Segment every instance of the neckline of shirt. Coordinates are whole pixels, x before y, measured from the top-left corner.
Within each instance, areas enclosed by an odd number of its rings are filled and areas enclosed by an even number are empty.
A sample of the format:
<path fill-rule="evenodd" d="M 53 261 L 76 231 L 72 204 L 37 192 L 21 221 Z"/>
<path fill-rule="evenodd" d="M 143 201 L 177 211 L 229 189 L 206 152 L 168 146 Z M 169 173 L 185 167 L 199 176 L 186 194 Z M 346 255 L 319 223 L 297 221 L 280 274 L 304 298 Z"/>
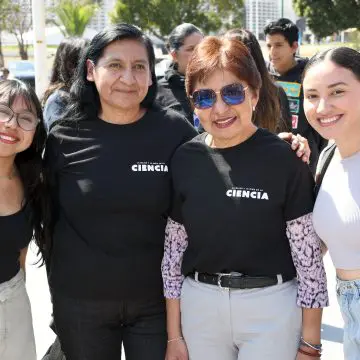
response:
<path fill-rule="evenodd" d="M 216 152 L 228 152 L 242 147 L 252 143 L 259 136 L 261 132 L 261 128 L 257 128 L 255 132 L 248 138 L 242 142 L 233 146 L 228 147 L 224 148 L 214 148 L 209 146 L 206 142 L 206 138 L 208 134 L 209 133 L 205 132 L 201 135 L 201 142 L 210 150 Z"/>

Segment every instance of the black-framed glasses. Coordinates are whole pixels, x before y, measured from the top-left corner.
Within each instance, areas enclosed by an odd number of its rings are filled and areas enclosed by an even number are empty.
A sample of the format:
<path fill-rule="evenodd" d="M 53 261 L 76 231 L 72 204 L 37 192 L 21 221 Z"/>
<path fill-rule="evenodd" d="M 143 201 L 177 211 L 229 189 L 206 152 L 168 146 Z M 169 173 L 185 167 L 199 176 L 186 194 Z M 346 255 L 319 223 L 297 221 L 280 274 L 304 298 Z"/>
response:
<path fill-rule="evenodd" d="M 5 123 L 9 122 L 13 119 L 14 115 L 18 126 L 22 129 L 26 131 L 31 131 L 35 129 L 40 121 L 34 114 L 30 112 L 16 113 L 7 105 L 3 103 L 0 103 L 0 123 Z"/>
<path fill-rule="evenodd" d="M 238 83 L 233 83 L 235 84 L 230 84 L 223 87 L 217 92 L 211 89 L 200 89 L 193 92 L 192 96 L 190 96 L 191 99 L 195 108 L 200 109 L 207 109 L 212 107 L 215 103 L 217 99 L 217 95 L 215 94 L 220 94 L 223 101 L 228 105 L 239 105 L 245 101 L 245 91 L 248 87 Z"/>

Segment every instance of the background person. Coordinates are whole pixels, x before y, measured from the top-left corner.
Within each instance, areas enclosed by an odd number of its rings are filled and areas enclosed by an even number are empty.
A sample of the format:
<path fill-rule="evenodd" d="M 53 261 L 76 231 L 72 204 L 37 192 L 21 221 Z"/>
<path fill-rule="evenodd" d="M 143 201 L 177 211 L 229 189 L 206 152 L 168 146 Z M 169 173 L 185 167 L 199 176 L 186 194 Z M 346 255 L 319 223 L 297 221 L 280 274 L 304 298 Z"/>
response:
<path fill-rule="evenodd" d="M 305 116 L 303 109 L 303 92 L 301 84 L 302 74 L 308 60 L 303 58 L 296 57 L 296 52 L 298 48 L 298 42 L 299 32 L 297 26 L 288 19 L 281 18 L 268 24 L 264 30 L 266 38 L 266 42 L 269 53 L 269 64 L 268 69 L 270 73 L 275 79 L 284 89 L 288 97 L 292 119 L 292 133 L 299 134 L 307 139 L 309 143 L 311 151 L 310 160 L 310 167 L 313 173 L 315 173 L 316 166 L 319 155 L 321 151 L 326 145 L 327 141 L 320 136 L 307 122 Z"/>
<path fill-rule="evenodd" d="M 9 70 L 7 68 L 3 67 L 1 68 L 0 69 L 0 80 L 7 80 L 9 76 Z"/>
<path fill-rule="evenodd" d="M 176 148 L 197 133 L 184 117 L 174 111 L 161 109 L 154 105 L 157 84 L 154 69 L 155 59 L 153 45 L 138 27 L 126 24 L 117 24 L 100 32 L 94 37 L 80 60 L 70 95 L 68 113 L 50 131 L 46 151 L 46 157 L 55 209 L 54 226 L 49 278 L 56 329 L 66 358 L 70 360 L 89 360 L 120 359 L 122 342 L 127 360 L 164 360 L 166 347 L 166 322 L 160 265 L 163 252 L 164 234 L 172 193 L 168 165 Z"/>
<path fill-rule="evenodd" d="M 264 359 L 285 360 L 294 359 L 309 360 L 320 355 L 321 308 L 328 303 L 325 274 L 319 240 L 312 227 L 313 191 L 313 178 L 307 165 L 297 159 L 287 144 L 268 131 L 257 127 L 252 120 L 259 103 L 261 77 L 250 54 L 244 45 L 237 40 L 208 37 L 203 40 L 195 50 L 187 68 L 186 89 L 206 132 L 181 146 L 172 158 L 171 169 L 175 193 L 174 206 L 166 233 L 165 252 L 162 266 L 167 307 L 169 338 L 167 360 L 188 359 L 186 345 L 191 360 L 243 360 Z"/>
<path fill-rule="evenodd" d="M 49 128 L 55 121 L 60 119 L 64 115 L 66 104 L 67 106 L 69 92 L 71 87 L 75 70 L 82 53 L 88 44 L 88 40 L 80 38 L 65 38 L 59 45 L 56 52 L 52 70 L 52 74 L 49 85 L 45 93 L 42 101 L 44 108 L 44 119 L 46 130 L 49 131 Z"/>
<path fill-rule="evenodd" d="M 318 174 L 322 179 L 315 205 L 313 218 L 315 230 L 328 248 L 336 270 L 337 278 L 337 291 L 338 299 L 345 324 L 344 331 L 344 351 L 346 360 L 355 360 L 360 358 L 360 243 L 359 239 L 360 229 L 360 105 L 358 95 L 360 91 L 360 54 L 355 50 L 344 47 L 324 51 L 311 58 L 304 71 L 304 110 L 309 123 L 326 139 L 333 139 L 335 143 L 330 149 L 325 149 L 321 157 L 327 156 L 327 167 Z"/>
<path fill-rule="evenodd" d="M 35 93 L 31 87 L 17 80 L 5 80 L 0 83 L 0 229 L 1 233 L 0 250 L 0 356 L 1 360 L 36 360 L 36 353 L 30 304 L 25 285 L 25 263 L 28 245 L 34 234 L 36 241 L 44 242 L 44 231 L 41 221 L 44 215 L 41 198 L 45 196 L 43 185 L 41 181 L 42 169 L 42 154 L 45 142 L 46 133 L 43 127 L 41 107 Z"/>
<path fill-rule="evenodd" d="M 170 108 L 178 111 L 185 116 L 192 125 L 194 125 L 193 110 L 186 94 L 185 85 L 185 81 L 186 67 L 193 51 L 196 46 L 203 38 L 203 34 L 199 28 L 192 24 L 188 23 L 184 23 L 177 26 L 170 34 L 167 43 L 167 48 L 172 58 L 172 61 L 163 78 L 158 82 L 158 92 L 157 101 L 166 108 Z"/>

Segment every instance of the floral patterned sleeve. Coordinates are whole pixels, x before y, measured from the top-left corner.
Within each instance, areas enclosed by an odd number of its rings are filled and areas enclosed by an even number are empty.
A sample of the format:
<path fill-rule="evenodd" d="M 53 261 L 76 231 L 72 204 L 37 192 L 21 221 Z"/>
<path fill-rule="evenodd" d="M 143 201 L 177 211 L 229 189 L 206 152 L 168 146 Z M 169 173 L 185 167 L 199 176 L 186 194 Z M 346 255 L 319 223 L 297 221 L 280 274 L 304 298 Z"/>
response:
<path fill-rule="evenodd" d="M 181 267 L 183 256 L 188 244 L 188 238 L 184 226 L 174 221 L 169 217 L 168 220 L 165 231 L 165 235 L 164 254 L 161 267 L 164 286 L 164 297 L 169 298 L 176 299 L 180 298 L 182 285 L 184 277 L 181 273 Z"/>
<path fill-rule="evenodd" d="M 286 231 L 290 244 L 293 261 L 297 272 L 298 286 L 297 305 L 304 308 L 321 308 L 329 305 L 326 276 L 321 251 L 321 241 L 314 229 L 312 219 L 312 212 L 296 219 L 287 222 L 287 226 Z"/>

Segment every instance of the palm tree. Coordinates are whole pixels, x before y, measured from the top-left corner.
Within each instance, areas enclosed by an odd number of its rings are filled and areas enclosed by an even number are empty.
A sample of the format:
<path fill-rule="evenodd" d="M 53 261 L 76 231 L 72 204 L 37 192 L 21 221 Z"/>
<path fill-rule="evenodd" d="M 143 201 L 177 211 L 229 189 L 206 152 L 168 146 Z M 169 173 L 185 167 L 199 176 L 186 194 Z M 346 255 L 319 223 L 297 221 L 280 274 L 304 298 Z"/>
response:
<path fill-rule="evenodd" d="M 98 4 L 92 1 L 88 0 L 60 0 L 57 6 L 53 10 L 57 16 L 59 23 L 54 22 L 59 26 L 62 25 L 64 29 L 61 29 L 65 36 L 77 36 L 81 37 L 84 33 L 85 29 L 98 9 Z"/>

